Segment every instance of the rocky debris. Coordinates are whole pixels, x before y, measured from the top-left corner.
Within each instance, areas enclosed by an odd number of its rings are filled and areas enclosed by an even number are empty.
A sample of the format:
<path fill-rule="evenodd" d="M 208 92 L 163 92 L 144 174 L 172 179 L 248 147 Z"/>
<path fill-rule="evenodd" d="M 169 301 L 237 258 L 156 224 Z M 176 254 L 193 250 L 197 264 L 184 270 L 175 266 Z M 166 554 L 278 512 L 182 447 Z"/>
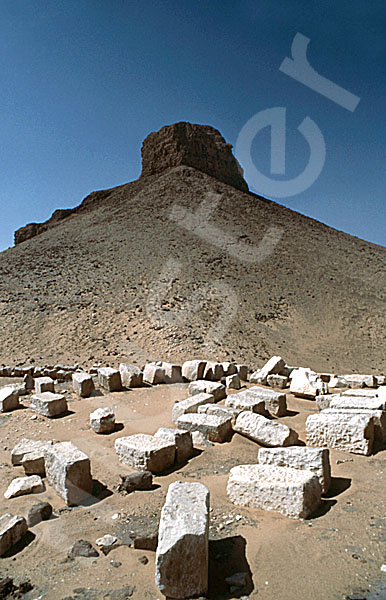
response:
<path fill-rule="evenodd" d="M 312 471 L 294 469 L 289 467 L 284 467 L 258 464 L 260 465 L 240 465 L 231 469 L 227 487 L 227 493 L 231 501 L 236 505 L 274 511 L 292 518 L 309 518 L 318 507 L 321 501 L 321 486 L 318 478 Z"/>
<path fill-rule="evenodd" d="M 0 389 L 0 412 L 4 412 L 11 411 L 16 409 L 20 407 L 19 400 L 19 395 L 13 387 L 9 386 L 6 386 Z"/>
<path fill-rule="evenodd" d="M 329 408 L 324 410 L 321 414 L 344 414 L 361 415 L 366 416 L 373 419 L 374 429 L 374 439 L 382 443 L 386 442 L 386 411 L 381 410 L 371 409 L 350 408 L 346 407 L 347 408 Z"/>
<path fill-rule="evenodd" d="M 35 504 L 29 509 L 27 517 L 27 522 L 29 527 L 32 527 L 39 523 L 43 520 L 48 520 L 51 518 L 53 509 L 51 505 L 47 502 L 40 502 Z"/>
<path fill-rule="evenodd" d="M 35 413 L 48 417 L 54 417 L 66 413 L 68 409 L 67 402 L 65 396 L 61 394 L 58 394 L 47 391 L 41 393 L 37 393 L 31 396 L 30 407 Z"/>
<path fill-rule="evenodd" d="M 158 473 L 163 471 L 172 466 L 175 460 L 176 449 L 175 444 L 163 438 L 145 434 L 137 434 L 120 438 L 115 441 L 115 449 L 120 462 L 135 469 L 151 471 L 153 473 Z"/>
<path fill-rule="evenodd" d="M 45 491 L 45 486 L 40 476 L 36 475 L 31 476 L 23 477 L 16 478 L 12 481 L 3 496 L 8 499 L 14 498 L 23 495 L 35 493 L 39 493 Z"/>
<path fill-rule="evenodd" d="M 249 411 L 263 415 L 268 415 L 265 405 L 265 399 L 255 395 L 251 390 L 251 388 L 235 394 L 232 394 L 228 396 L 225 402 L 225 406 L 231 408 L 237 409 L 241 412 L 242 411 Z"/>
<path fill-rule="evenodd" d="M 318 395 L 316 398 L 316 403 L 319 411 L 321 411 L 329 407 L 332 400 L 336 398 L 341 398 L 340 394 L 321 394 L 323 395 Z"/>
<path fill-rule="evenodd" d="M 268 385 L 275 388 L 285 389 L 287 387 L 289 379 L 287 376 L 276 374 L 272 374 L 267 376 L 267 385 Z"/>
<path fill-rule="evenodd" d="M 27 521 L 21 516 L 14 516 L 8 513 L 0 517 L 0 556 L 2 556 L 23 538 L 28 530 Z"/>
<path fill-rule="evenodd" d="M 36 394 L 40 394 L 46 392 L 50 392 L 54 393 L 55 391 L 55 385 L 54 380 L 50 377 L 39 377 L 35 379 L 35 390 Z"/>
<path fill-rule="evenodd" d="M 319 413 L 307 417 L 306 422 L 306 439 L 307 445 L 311 446 L 333 448 L 347 452 L 369 455 L 371 453 L 374 437 L 374 420 L 372 416 L 367 414 L 353 414 L 348 412 L 345 415 L 345 411 L 329 413 L 327 409 Z"/>
<path fill-rule="evenodd" d="M 95 558 L 99 556 L 99 554 L 95 548 L 93 547 L 91 543 L 85 540 L 79 540 L 74 544 L 69 553 L 69 558 L 73 559 L 77 557 Z"/>
<path fill-rule="evenodd" d="M 44 456 L 44 453 L 47 448 L 52 445 L 53 441 L 33 440 L 23 438 L 13 449 L 11 453 L 11 461 L 12 465 L 18 465 L 22 464 L 23 459 L 28 457 L 28 455 L 38 453 Z"/>
<path fill-rule="evenodd" d="M 174 404 L 172 412 L 172 422 L 177 424 L 179 417 L 185 414 L 192 413 L 197 413 L 199 406 L 204 404 L 216 402 L 212 394 L 204 393 L 198 393 L 183 400 Z"/>
<path fill-rule="evenodd" d="M 175 462 L 178 464 L 184 463 L 192 457 L 194 452 L 192 437 L 190 432 L 179 429 L 169 428 L 162 427 L 157 430 L 154 437 L 160 437 L 171 442 L 175 444 L 176 450 L 176 455 Z"/>
<path fill-rule="evenodd" d="M 109 392 L 120 391 L 122 388 L 121 376 L 119 371 L 110 367 L 104 367 L 98 369 L 98 381 L 100 386 L 104 389 Z"/>
<path fill-rule="evenodd" d="M 143 384 L 143 373 L 137 366 L 130 364 L 125 363 L 121 363 L 119 367 L 121 378 L 121 382 L 124 387 L 129 388 L 141 387 Z"/>
<path fill-rule="evenodd" d="M 376 388 L 378 384 L 376 377 L 372 375 L 354 374 L 347 375 L 342 375 L 341 377 L 346 385 L 346 387 L 355 388 L 366 388 L 364 387 L 372 388 Z"/>
<path fill-rule="evenodd" d="M 297 368 L 292 371 L 291 376 L 290 392 L 294 394 L 297 398 L 298 397 L 314 400 L 318 394 L 326 394 L 329 390 L 327 384 L 321 380 L 317 374 L 310 370 L 303 368 Z"/>
<path fill-rule="evenodd" d="M 155 385 L 165 383 L 165 372 L 162 366 L 162 362 L 157 363 L 150 363 L 146 364 L 143 373 L 143 383 L 150 385 Z"/>
<path fill-rule="evenodd" d="M 325 448 L 292 447 L 288 448 L 260 448 L 258 452 L 258 460 L 259 464 L 272 465 L 282 467 L 289 467 L 297 469 L 311 471 L 318 476 L 322 489 L 322 493 L 326 493 L 330 487 L 331 479 L 331 471 L 329 454 L 329 450 Z"/>
<path fill-rule="evenodd" d="M 93 485 L 90 469 L 90 461 L 87 455 L 81 451 L 71 442 L 62 442 L 54 445 L 46 451 L 45 465 L 48 484 L 53 487 L 56 491 L 64 500 L 68 506 L 76 506 L 89 497 L 92 491 Z"/>
<path fill-rule="evenodd" d="M 298 433 L 285 425 L 276 421 L 272 421 L 261 415 L 249 411 L 245 411 L 240 413 L 233 428 L 237 432 L 263 445 L 271 447 L 282 446 L 288 446 L 296 444 L 298 440 Z"/>
<path fill-rule="evenodd" d="M 243 171 L 232 153 L 232 146 L 226 142 L 218 130 L 207 125 L 192 124 L 188 122 L 179 122 L 161 128 L 158 132 L 151 132 L 144 141 L 141 149 L 142 161 L 142 167 L 141 178 L 160 173 L 175 166 L 184 165 L 199 170 L 211 176 L 244 192 L 248 192 L 248 187 L 243 177 Z"/>
<path fill-rule="evenodd" d="M 169 384 L 182 383 L 184 380 L 182 374 L 182 366 L 173 363 L 163 362 L 162 361 L 161 365 L 164 372 L 164 383 Z"/>
<path fill-rule="evenodd" d="M 96 544 L 100 550 L 101 550 L 104 555 L 108 555 L 112 549 L 118 547 L 118 538 L 109 534 L 107 534 L 102 537 L 96 540 Z"/>
<path fill-rule="evenodd" d="M 198 407 L 198 414 L 205 414 L 225 417 L 230 418 L 232 422 L 232 427 L 235 422 L 238 415 L 242 412 L 241 410 L 221 405 L 211 404 L 205 404 Z"/>
<path fill-rule="evenodd" d="M 203 380 L 198 380 L 190 383 L 188 387 L 188 392 L 190 396 L 192 396 L 203 393 L 209 394 L 213 395 L 215 402 L 218 402 L 227 397 L 225 385 L 221 383 Z"/>
<path fill-rule="evenodd" d="M 153 474 L 149 471 L 141 471 L 122 476 L 120 474 L 121 482 L 118 487 L 118 493 L 130 493 L 136 490 L 151 490 L 153 486 Z"/>
<path fill-rule="evenodd" d="M 232 389 L 240 389 L 241 385 L 240 378 L 238 374 L 232 374 L 234 375 L 230 375 L 225 378 L 225 384 L 227 388 Z"/>
<path fill-rule="evenodd" d="M 159 537 L 156 555 L 156 583 L 159 589 L 166 597 L 179 599 L 206 594 L 208 590 L 209 528 L 209 490 L 199 482 L 183 483 L 178 481 L 170 485 L 167 494 L 165 504 L 162 510 L 159 528 Z"/>
<path fill-rule="evenodd" d="M 285 366 L 285 361 L 279 356 L 273 356 L 262 368 L 256 371 L 251 375 L 250 380 L 251 383 L 255 383 L 265 385 L 267 384 L 267 376 L 274 374 L 280 374 L 282 370 Z"/>
<path fill-rule="evenodd" d="M 204 375 L 204 370 L 206 365 L 206 361 L 196 360 L 191 360 L 183 363 L 182 368 L 182 375 L 185 380 L 190 381 L 202 380 Z"/>
<path fill-rule="evenodd" d="M 94 382 L 92 377 L 90 374 L 82 372 L 83 373 L 73 373 L 72 376 L 73 391 L 80 397 L 89 397 L 93 392 L 95 388 Z"/>
<path fill-rule="evenodd" d="M 94 432 L 98 434 L 106 434 L 111 433 L 115 431 L 115 414 L 113 408 L 108 407 L 104 407 L 94 410 L 90 415 L 90 425 Z"/>
<path fill-rule="evenodd" d="M 197 431 L 201 433 L 209 440 L 213 442 L 224 442 L 230 440 L 232 433 L 232 420 L 227 416 L 219 416 L 207 414 L 188 413 L 180 416 L 177 421 L 177 427 L 191 432 Z"/>

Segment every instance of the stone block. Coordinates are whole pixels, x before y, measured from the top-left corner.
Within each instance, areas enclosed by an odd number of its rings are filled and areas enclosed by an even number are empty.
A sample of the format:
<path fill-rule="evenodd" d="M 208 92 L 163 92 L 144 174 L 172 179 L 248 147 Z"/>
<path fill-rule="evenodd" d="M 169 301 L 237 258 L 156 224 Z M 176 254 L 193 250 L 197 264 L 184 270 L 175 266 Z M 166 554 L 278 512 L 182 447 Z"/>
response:
<path fill-rule="evenodd" d="M 271 447 L 282 446 L 288 446 L 296 444 L 298 440 L 298 433 L 287 426 L 276 421 L 272 421 L 261 415 L 253 413 L 249 411 L 243 411 L 237 418 L 233 430 L 263 445 Z"/>
<path fill-rule="evenodd" d="M 53 510 L 51 505 L 47 502 L 40 502 L 33 505 L 29 510 L 27 517 L 27 522 L 29 527 L 32 527 L 39 523 L 43 520 L 49 520 L 52 515 Z"/>
<path fill-rule="evenodd" d="M 190 383 L 188 387 L 188 392 L 190 396 L 193 396 L 202 393 L 213 394 L 215 403 L 216 402 L 220 401 L 226 397 L 226 388 L 222 383 L 203 380 L 198 380 Z"/>
<path fill-rule="evenodd" d="M 267 377 L 272 374 L 279 374 L 285 366 L 285 361 L 279 356 L 274 356 L 268 360 L 262 368 L 256 371 L 252 374 L 250 378 L 250 382 L 265 385 L 267 384 Z"/>
<path fill-rule="evenodd" d="M 22 464 L 23 459 L 26 458 L 31 454 L 37 453 L 41 456 L 44 456 L 44 452 L 48 447 L 52 446 L 52 441 L 34 440 L 23 438 L 13 449 L 11 453 L 11 459 L 12 465 L 18 465 Z"/>
<path fill-rule="evenodd" d="M 331 471 L 329 454 L 329 450 L 326 448 L 295 447 L 285 448 L 260 448 L 258 452 L 258 460 L 259 464 L 264 464 L 282 467 L 288 467 L 303 470 L 307 470 L 313 472 L 318 476 L 322 489 L 322 493 L 326 493 L 330 487 L 331 479 Z"/>
<path fill-rule="evenodd" d="M 149 471 L 141 471 L 133 473 L 124 476 L 120 475 L 121 482 L 118 487 L 118 492 L 123 492 L 130 493 L 137 490 L 151 490 L 153 486 L 153 474 Z"/>
<path fill-rule="evenodd" d="M 214 403 L 214 396 L 211 394 L 203 393 L 199 393 L 186 399 L 176 403 L 175 404 L 172 411 L 172 422 L 176 423 L 179 417 L 184 414 L 191 413 L 197 413 L 199 405 L 210 403 Z"/>
<path fill-rule="evenodd" d="M 209 440 L 213 442 L 224 442 L 229 440 L 232 434 L 232 420 L 227 416 L 220 416 L 205 414 L 193 414 L 184 414 L 178 418 L 177 423 L 178 428 L 193 432 L 197 431 L 201 433 Z"/>
<path fill-rule="evenodd" d="M 4 412 L 11 411 L 16 409 L 20 406 L 19 401 L 19 395 L 13 387 L 9 386 L 5 386 L 0 389 L 0 412 Z"/>
<path fill-rule="evenodd" d="M 383 400 L 377 397 L 344 396 L 339 396 L 331 399 L 329 406 L 330 408 L 339 409 L 360 409 L 375 410 L 386 411 L 386 399 Z"/>
<path fill-rule="evenodd" d="M 248 374 L 249 370 L 247 365 L 239 364 L 236 365 L 238 375 L 242 381 L 248 381 Z"/>
<path fill-rule="evenodd" d="M 239 375 L 237 374 L 232 374 L 234 375 L 227 376 L 225 379 L 226 384 L 225 384 L 227 388 L 232 389 L 237 389 L 237 390 L 241 388 L 241 384 Z"/>
<path fill-rule="evenodd" d="M 366 387 L 371 388 L 376 388 L 378 384 L 376 377 L 372 375 L 358 374 L 346 374 L 341 376 L 348 387 L 355 388 L 362 388 Z"/>
<path fill-rule="evenodd" d="M 130 436 L 119 438 L 115 441 L 115 449 L 119 459 L 125 465 L 141 470 L 147 470 L 153 473 L 159 473 L 172 466 L 175 460 L 176 448 L 175 444 L 163 438 L 145 434 L 135 434 Z"/>
<path fill-rule="evenodd" d="M 208 361 L 205 366 L 203 378 L 210 381 L 217 381 L 221 380 L 224 376 L 224 372 L 222 364 L 211 361 Z"/>
<path fill-rule="evenodd" d="M 104 407 L 94 410 L 90 415 L 90 425 L 94 432 L 98 434 L 102 434 L 111 433 L 115 431 L 115 417 L 114 410 L 108 407 Z"/>
<path fill-rule="evenodd" d="M 35 394 L 31 397 L 30 408 L 38 414 L 48 417 L 52 417 L 63 414 L 67 411 L 67 403 L 66 398 L 62 395 L 49 392 L 42 392 L 44 393 Z"/>
<path fill-rule="evenodd" d="M 198 414 L 205 414 L 219 416 L 223 416 L 231 419 L 233 427 L 235 422 L 238 415 L 242 412 L 241 410 L 221 405 L 213 404 L 205 404 L 198 407 Z"/>
<path fill-rule="evenodd" d="M 63 499 L 68 506 L 78 505 L 85 500 L 91 495 L 93 484 L 90 469 L 90 461 L 87 455 L 81 451 L 71 442 L 61 442 L 54 445 L 46 451 L 45 465 L 48 484 L 52 486 Z"/>
<path fill-rule="evenodd" d="M 80 397 L 87 397 L 91 395 L 95 388 L 94 382 L 92 376 L 87 373 L 73 373 L 72 376 L 73 391 Z"/>
<path fill-rule="evenodd" d="M 232 362 L 227 361 L 222 363 L 221 363 L 223 370 L 224 375 L 225 377 L 233 375 L 238 373 L 236 364 Z"/>
<path fill-rule="evenodd" d="M 191 360 L 183 363 L 182 368 L 182 377 L 188 381 L 203 380 L 204 370 L 206 365 L 206 361 L 198 360 Z"/>
<path fill-rule="evenodd" d="M 54 393 L 55 391 L 55 387 L 54 380 L 50 377 L 38 377 L 34 380 L 35 384 L 35 391 L 38 395 L 39 394 L 46 392 L 50 392 Z"/>
<path fill-rule="evenodd" d="M 372 389 L 362 388 L 356 389 L 350 388 L 350 389 L 343 391 L 340 395 L 344 397 L 344 396 L 355 397 L 357 396 L 362 398 L 364 397 L 368 397 L 373 398 L 378 396 L 378 390 L 376 389 Z M 386 401 L 386 397 L 385 395 L 385 399 Z"/>
<path fill-rule="evenodd" d="M 379 398 L 386 401 L 386 386 L 380 386 L 377 391 L 378 398 Z"/>
<path fill-rule="evenodd" d="M 31 476 L 15 478 L 10 484 L 4 494 L 4 498 L 9 499 L 14 498 L 23 495 L 35 493 L 39 493 L 45 491 L 45 486 L 40 476 L 36 475 L 31 475 Z"/>
<path fill-rule="evenodd" d="M 265 405 L 265 399 L 258 397 L 252 392 L 248 389 L 238 393 L 230 394 L 227 398 L 225 402 L 225 406 L 228 407 L 238 409 L 241 411 L 249 411 L 260 414 L 264 415 L 268 415 Z"/>
<path fill-rule="evenodd" d="M 316 397 L 316 403 L 319 411 L 323 410 L 329 407 L 330 406 L 330 402 L 335 398 L 341 398 L 340 394 L 323 394 Z"/>
<path fill-rule="evenodd" d="M 346 452 L 362 454 L 367 455 L 371 453 L 374 437 L 374 419 L 370 415 L 346 413 L 343 411 L 331 413 L 325 412 L 331 409 L 326 409 L 319 413 L 307 417 L 306 422 L 306 441 L 307 445 L 311 446 L 332 448 Z"/>
<path fill-rule="evenodd" d="M 52 446 L 52 442 L 48 442 L 43 444 L 42 444 L 40 448 L 37 448 L 25 454 L 21 460 L 21 464 L 24 469 L 25 475 L 38 475 L 45 478 L 45 452 L 48 448 Z"/>
<path fill-rule="evenodd" d="M 169 384 L 182 383 L 184 380 L 182 374 L 182 366 L 175 364 L 166 362 L 162 362 L 161 364 L 164 371 L 164 383 Z"/>
<path fill-rule="evenodd" d="M 355 415 L 362 415 L 367 416 L 373 419 L 374 427 L 374 440 L 380 441 L 382 443 L 386 442 L 386 411 L 373 409 L 350 408 L 346 407 L 347 408 L 329 408 L 322 412 L 331 414 L 336 413 L 340 414 L 343 413 L 349 413 Z"/>
<path fill-rule="evenodd" d="M 268 465 L 251 465 L 239 465 L 231 469 L 227 487 L 227 495 L 233 503 L 240 506 L 249 507 L 278 512 L 287 517 L 308 519 L 319 506 L 321 499 L 321 487 L 318 477 L 311 471 Z"/>
<path fill-rule="evenodd" d="M 28 531 L 27 523 L 24 517 L 20 516 L 14 516 L 6 512 L 0 519 L 0 556 L 2 556 L 21 540 Z"/>
<path fill-rule="evenodd" d="M 287 412 L 287 408 L 286 397 L 285 393 L 280 393 L 273 390 L 267 389 L 256 385 L 252 387 L 247 390 L 249 394 L 254 396 L 260 399 L 264 399 L 266 411 L 273 416 L 279 417 L 284 416 Z"/>
<path fill-rule="evenodd" d="M 179 429 L 162 427 L 157 430 L 154 437 L 160 437 L 174 444 L 176 448 L 176 453 L 175 462 L 179 464 L 185 462 L 193 456 L 194 451 L 192 437 L 190 432 Z"/>
<path fill-rule="evenodd" d="M 109 392 L 120 391 L 122 388 L 121 376 L 119 371 L 110 367 L 104 367 L 98 369 L 98 381 L 100 386 L 104 389 Z"/>
<path fill-rule="evenodd" d="M 143 384 L 143 372 L 136 366 L 131 364 L 121 363 L 119 369 L 121 377 L 121 382 L 124 387 L 129 388 L 141 387 Z"/>
<path fill-rule="evenodd" d="M 286 376 L 275 374 L 268 375 L 266 384 L 274 388 L 284 389 L 286 388 L 288 384 L 289 378 Z"/>
<path fill-rule="evenodd" d="M 290 392 L 294 394 L 297 397 L 315 400 L 317 395 L 328 393 L 329 389 L 327 384 L 321 380 L 317 374 L 304 368 L 300 368 L 294 370 L 291 374 Z"/>
<path fill-rule="evenodd" d="M 208 588 L 209 530 L 209 491 L 203 484 L 196 482 L 186 482 L 182 483 L 178 481 L 170 485 L 167 494 L 165 504 L 162 510 L 159 528 L 158 543 L 156 554 L 156 584 L 163 595 L 169 598 L 189 598 L 207 594 Z"/>

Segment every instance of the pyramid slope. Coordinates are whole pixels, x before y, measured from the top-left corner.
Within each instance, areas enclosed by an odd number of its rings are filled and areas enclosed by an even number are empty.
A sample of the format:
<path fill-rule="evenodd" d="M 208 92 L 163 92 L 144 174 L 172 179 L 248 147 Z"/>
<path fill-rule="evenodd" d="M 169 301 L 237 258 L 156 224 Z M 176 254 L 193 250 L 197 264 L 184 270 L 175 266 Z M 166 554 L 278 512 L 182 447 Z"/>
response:
<path fill-rule="evenodd" d="M 254 366 L 273 353 L 280 353 L 290 362 L 328 371 L 384 371 L 385 291 L 386 249 L 344 234 L 277 204 L 241 191 L 191 167 L 180 166 L 141 180 L 140 185 L 128 184 L 110 191 L 57 223 L 46 231 L 0 254 L 0 324 L 2 335 L 0 362 L 14 364 L 20 362 L 79 362 L 86 365 L 98 360 L 115 364 L 126 361 L 168 358 L 178 360 L 199 356 L 246 361 Z"/>

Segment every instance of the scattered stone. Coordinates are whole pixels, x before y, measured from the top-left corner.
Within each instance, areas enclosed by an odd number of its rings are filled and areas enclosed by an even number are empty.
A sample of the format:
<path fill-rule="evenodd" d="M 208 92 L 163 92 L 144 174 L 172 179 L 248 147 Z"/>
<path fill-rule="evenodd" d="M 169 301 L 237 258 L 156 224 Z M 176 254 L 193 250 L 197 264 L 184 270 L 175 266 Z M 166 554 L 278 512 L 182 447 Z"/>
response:
<path fill-rule="evenodd" d="M 34 440 L 23 438 L 13 449 L 11 453 L 11 459 L 12 465 L 18 465 L 22 464 L 23 459 L 28 457 L 29 454 L 35 454 L 36 452 L 44 455 L 45 450 L 52 445 L 52 441 Z"/>
<path fill-rule="evenodd" d="M 6 386 L 0 389 L 0 412 L 4 412 L 11 411 L 16 409 L 20 407 L 19 400 L 19 395 L 12 386 Z"/>
<path fill-rule="evenodd" d="M 141 387 L 143 384 L 143 373 L 136 365 L 121 363 L 119 369 L 121 377 L 121 382 L 124 387 L 129 388 Z"/>
<path fill-rule="evenodd" d="M 265 410 L 273 416 L 278 417 L 285 416 L 287 412 L 287 408 L 286 397 L 285 393 L 279 393 L 272 390 L 261 387 L 256 385 L 248 389 L 247 391 L 250 395 L 255 397 L 259 399 L 263 399 L 265 404 Z"/>
<path fill-rule="evenodd" d="M 68 410 L 66 398 L 63 395 L 54 393 L 48 391 L 46 392 L 38 393 L 31 396 L 30 408 L 36 413 L 50 418 L 56 416 L 60 415 L 64 413 Z"/>
<path fill-rule="evenodd" d="M 283 389 L 287 387 L 289 379 L 287 376 L 276 374 L 272 374 L 267 376 L 267 385 L 278 388 Z"/>
<path fill-rule="evenodd" d="M 370 454 L 372 448 L 374 437 L 374 421 L 371 416 L 362 414 L 356 414 L 341 412 L 329 413 L 324 410 L 318 414 L 308 416 L 306 420 L 306 443 L 310 446 L 334 448 L 338 450 L 366 455 Z"/>
<path fill-rule="evenodd" d="M 23 495 L 35 493 L 39 493 L 45 491 L 45 486 L 40 476 L 36 475 L 31 475 L 33 476 L 15 478 L 10 484 L 4 495 L 5 498 L 9 499 L 17 497 Z"/>
<path fill-rule="evenodd" d="M 321 500 L 321 487 L 318 477 L 311 471 L 267 465 L 241 465 L 231 469 L 227 487 L 227 493 L 231 501 L 237 505 L 275 511 L 292 518 L 301 518 L 305 519 L 312 515 L 319 505 Z"/>
<path fill-rule="evenodd" d="M 326 493 L 330 487 L 331 479 L 331 472 L 329 454 L 329 450 L 325 448 L 292 447 L 288 448 L 260 448 L 258 452 L 258 460 L 259 464 L 266 464 L 283 467 L 289 467 L 297 469 L 311 471 L 318 476 L 322 489 L 322 493 Z"/>
<path fill-rule="evenodd" d="M 36 394 L 40 394 L 46 392 L 50 392 L 54 393 L 55 391 L 55 385 L 53 379 L 49 377 L 38 377 L 34 380 L 35 386 L 35 390 Z"/>
<path fill-rule="evenodd" d="M 189 598 L 193 596 L 206 595 L 208 588 L 208 558 L 209 512 L 209 490 L 203 485 L 197 482 L 191 483 L 174 482 L 169 487 L 165 504 L 162 510 L 159 531 L 159 540 L 156 555 L 156 583 L 161 592 L 167 597 L 174 598 Z"/>
<path fill-rule="evenodd" d="M 237 374 L 238 372 L 236 364 L 232 362 L 227 361 L 222 363 L 221 364 L 223 369 L 224 377 L 230 376 L 234 374 Z"/>
<path fill-rule="evenodd" d="M 28 527 L 32 527 L 39 523 L 43 520 L 49 520 L 52 515 L 53 510 L 51 505 L 47 502 L 40 502 L 33 505 L 29 510 L 27 518 Z"/>
<path fill-rule="evenodd" d="M 81 451 L 71 442 L 62 442 L 54 445 L 46 451 L 45 465 L 48 482 L 64 500 L 68 506 L 72 506 L 77 505 L 89 497 L 92 491 L 93 485 L 90 469 L 90 461 L 87 455 Z"/>
<path fill-rule="evenodd" d="M 234 375 L 227 376 L 225 380 L 226 382 L 226 387 L 230 389 L 240 389 L 241 385 L 240 378 L 238 374 L 232 374 Z"/>
<path fill-rule="evenodd" d="M 85 540 L 78 540 L 73 546 L 69 553 L 70 558 L 82 557 L 91 558 L 95 558 L 99 556 L 99 554 L 95 548 L 93 547 L 91 543 Z"/>
<path fill-rule="evenodd" d="M 256 371 L 252 374 L 250 378 L 250 382 L 265 385 L 267 384 L 267 377 L 272 374 L 279 374 L 285 366 L 285 361 L 279 356 L 273 356 L 262 368 Z"/>
<path fill-rule="evenodd" d="M 87 373 L 73 373 L 72 376 L 73 391 L 80 397 L 89 397 L 94 391 L 95 387 L 93 379 L 91 375 Z"/>
<path fill-rule="evenodd" d="M 96 544 L 100 549 L 104 555 L 108 555 L 111 550 L 115 547 L 117 547 L 117 545 L 118 539 L 114 536 L 107 534 L 102 537 L 97 539 Z"/>
<path fill-rule="evenodd" d="M 199 449 L 205 449 L 205 448 L 213 446 L 214 444 L 205 437 L 201 432 L 197 431 L 193 431 L 192 433 L 193 447 Z"/>
<path fill-rule="evenodd" d="M 118 487 L 118 492 L 123 492 L 130 493 L 136 490 L 151 490 L 153 485 L 153 474 L 149 471 L 143 471 L 139 472 L 133 473 L 124 476 L 120 475 L 121 481 Z"/>
<path fill-rule="evenodd" d="M 94 432 L 98 434 L 102 434 L 111 433 L 115 431 L 115 418 L 114 409 L 107 407 L 96 409 L 96 410 L 90 414 L 90 425 Z"/>
<path fill-rule="evenodd" d="M 186 361 L 182 366 L 182 377 L 188 381 L 203 380 L 204 370 L 206 365 L 206 361 L 196 360 L 192 360 L 190 361 Z"/>
<path fill-rule="evenodd" d="M 119 459 L 125 465 L 141 470 L 147 470 L 153 473 L 160 473 L 174 464 L 176 449 L 175 444 L 160 437 L 157 437 L 146 434 L 136 434 L 130 436 L 119 438 L 115 441 L 115 449 Z"/>
<path fill-rule="evenodd" d="M 23 466 L 25 474 L 28 475 L 38 475 L 45 478 L 45 453 L 46 449 L 52 446 L 52 442 L 49 442 L 40 449 L 34 450 L 24 455 L 21 461 L 21 465 Z"/>
<path fill-rule="evenodd" d="M 122 388 L 121 376 L 119 371 L 110 367 L 98 368 L 98 381 L 100 385 L 104 389 L 109 392 L 120 391 Z"/>
<path fill-rule="evenodd" d="M 176 403 L 175 404 L 172 411 L 172 422 L 177 423 L 179 417 L 184 414 L 193 413 L 197 413 L 199 406 L 205 404 L 210 403 L 214 403 L 214 396 L 211 394 L 203 393 L 199 393 L 191 396 L 186 399 Z"/>
<path fill-rule="evenodd" d="M 160 437 L 170 442 L 175 444 L 176 450 L 176 455 L 175 462 L 179 464 L 183 463 L 190 459 L 194 452 L 192 437 L 190 432 L 178 429 L 170 428 L 166 428 L 162 427 L 157 430 L 154 437 Z"/>
<path fill-rule="evenodd" d="M 188 392 L 190 396 L 198 395 L 199 394 L 204 393 L 213 395 L 215 403 L 216 402 L 220 401 L 226 397 L 226 388 L 222 383 L 203 380 L 199 380 L 190 383 L 188 387 Z"/>
<path fill-rule="evenodd" d="M 264 445 L 272 447 L 279 446 L 290 446 L 296 444 L 298 440 L 298 433 L 285 425 L 276 421 L 272 421 L 261 415 L 253 413 L 249 411 L 243 411 L 237 418 L 234 427 L 234 431 L 246 436 L 254 441 Z"/>
<path fill-rule="evenodd" d="M 177 423 L 178 428 L 192 432 L 197 431 L 201 432 L 206 438 L 213 442 L 224 442 L 229 440 L 232 434 L 232 422 L 230 418 L 225 416 L 218 416 L 206 414 L 184 414 L 178 418 Z"/>
<path fill-rule="evenodd" d="M 6 512 L 0 519 L 0 556 L 2 556 L 23 538 L 28 530 L 27 521 L 21 516 L 14 516 Z"/>
<path fill-rule="evenodd" d="M 162 367 L 162 363 L 148 363 L 145 367 L 143 373 L 143 381 L 145 384 L 154 385 L 165 383 L 165 372 Z"/>

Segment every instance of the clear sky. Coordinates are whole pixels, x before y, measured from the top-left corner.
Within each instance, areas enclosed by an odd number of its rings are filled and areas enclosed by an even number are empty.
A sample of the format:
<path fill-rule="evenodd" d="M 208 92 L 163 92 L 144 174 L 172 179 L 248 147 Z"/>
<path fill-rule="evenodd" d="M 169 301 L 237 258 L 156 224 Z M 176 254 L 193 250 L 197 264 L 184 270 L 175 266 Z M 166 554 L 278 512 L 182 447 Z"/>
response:
<path fill-rule="evenodd" d="M 307 116 L 315 123 L 325 143 L 326 159 L 319 175 L 305 190 L 276 201 L 345 232 L 386 246 L 385 174 L 384 143 L 386 137 L 385 28 L 386 6 L 384 0 L 243 0 L 239 1 L 217 0 L 0 0 L 0 251 L 13 244 L 13 231 L 29 222 L 47 220 L 55 209 L 77 206 L 90 191 L 112 187 L 136 179 L 140 172 L 140 145 L 148 133 L 173 122 L 184 121 L 213 125 L 234 147 L 246 122 L 262 111 L 276 107 L 286 107 L 286 154 L 276 151 L 276 159 L 285 156 L 285 173 L 272 175 L 270 126 L 257 132 L 251 146 L 251 160 L 257 169 L 271 179 L 288 180 L 303 172 L 312 153 L 298 127 Z M 309 38 L 307 58 L 316 71 L 361 99 L 355 110 L 349 110 L 279 70 L 285 57 L 291 57 L 291 46 L 296 33 Z M 245 173 L 252 190 L 261 193 L 258 182 Z"/>

